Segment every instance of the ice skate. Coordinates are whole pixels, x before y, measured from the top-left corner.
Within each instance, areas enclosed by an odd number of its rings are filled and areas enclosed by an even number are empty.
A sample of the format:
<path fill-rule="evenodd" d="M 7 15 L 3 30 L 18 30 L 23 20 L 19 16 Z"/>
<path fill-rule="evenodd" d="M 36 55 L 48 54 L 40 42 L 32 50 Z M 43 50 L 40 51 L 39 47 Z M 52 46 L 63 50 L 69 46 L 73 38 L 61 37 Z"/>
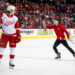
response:
<path fill-rule="evenodd" d="M 60 53 L 59 52 L 55 58 L 56 59 L 60 59 L 61 57 Z"/>
<path fill-rule="evenodd" d="M 75 57 L 75 52 L 73 55 L 74 59 Z"/>
<path fill-rule="evenodd" d="M 15 65 L 13 63 L 9 62 L 9 67 L 10 69 L 14 69 Z"/>

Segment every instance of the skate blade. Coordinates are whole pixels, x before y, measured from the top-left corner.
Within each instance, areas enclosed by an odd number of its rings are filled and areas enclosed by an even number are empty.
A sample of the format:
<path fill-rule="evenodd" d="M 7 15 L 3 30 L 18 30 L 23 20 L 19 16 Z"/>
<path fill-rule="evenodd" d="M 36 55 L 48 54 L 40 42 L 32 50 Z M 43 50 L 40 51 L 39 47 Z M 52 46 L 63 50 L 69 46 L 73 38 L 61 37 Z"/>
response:
<path fill-rule="evenodd" d="M 55 60 L 61 60 L 61 58 L 55 58 Z"/>
<path fill-rule="evenodd" d="M 9 69 L 14 69 L 14 67 L 9 66 Z"/>

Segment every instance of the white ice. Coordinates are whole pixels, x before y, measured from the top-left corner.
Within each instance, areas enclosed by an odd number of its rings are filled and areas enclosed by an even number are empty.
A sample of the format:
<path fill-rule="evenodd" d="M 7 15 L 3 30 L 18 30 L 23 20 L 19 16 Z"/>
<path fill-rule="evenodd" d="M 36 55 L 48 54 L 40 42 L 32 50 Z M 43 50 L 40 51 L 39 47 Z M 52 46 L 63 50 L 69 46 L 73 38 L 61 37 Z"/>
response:
<path fill-rule="evenodd" d="M 17 45 L 17 47 L 15 51 L 16 51 L 15 64 L 16 65 L 14 69 L 9 69 L 9 55 L 10 51 L 8 45 L 7 48 L 5 51 L 4 57 L 0 66 L 0 75 L 75 75 L 75 58 L 73 58 L 72 54 L 62 45 L 61 44 L 58 48 L 59 52 L 61 52 L 62 58 L 60 60 L 56 60 L 53 58 L 57 55 L 54 52 L 52 46 L 53 48 L 53 44 L 55 40 L 56 39 L 23 39 L 25 40 L 21 40 L 23 41 Z M 68 41 L 69 45 L 75 50 L 75 44 L 70 44 L 72 43 Z"/>

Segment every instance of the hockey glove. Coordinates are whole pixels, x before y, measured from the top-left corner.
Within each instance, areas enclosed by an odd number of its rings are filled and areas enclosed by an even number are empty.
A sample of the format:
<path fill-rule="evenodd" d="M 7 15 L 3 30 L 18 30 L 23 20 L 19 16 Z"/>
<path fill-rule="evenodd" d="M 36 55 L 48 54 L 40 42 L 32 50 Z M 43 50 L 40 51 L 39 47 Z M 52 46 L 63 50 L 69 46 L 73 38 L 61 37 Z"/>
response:
<path fill-rule="evenodd" d="M 19 43 L 21 40 L 21 36 L 17 36 L 16 39 L 16 43 Z"/>

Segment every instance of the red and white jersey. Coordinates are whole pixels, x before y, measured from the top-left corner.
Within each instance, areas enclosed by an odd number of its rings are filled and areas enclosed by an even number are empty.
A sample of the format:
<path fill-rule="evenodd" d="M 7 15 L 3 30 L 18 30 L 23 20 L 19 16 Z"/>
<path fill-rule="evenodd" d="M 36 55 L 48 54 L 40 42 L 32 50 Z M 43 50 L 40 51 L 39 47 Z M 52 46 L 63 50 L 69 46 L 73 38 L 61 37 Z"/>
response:
<path fill-rule="evenodd" d="M 2 22 L 2 26 L 3 34 L 8 34 L 6 35 L 14 34 L 17 32 L 15 31 L 19 29 L 19 27 L 18 18 L 14 15 L 10 17 L 5 13 L 4 12 L 2 18 L 1 16 Z"/>

